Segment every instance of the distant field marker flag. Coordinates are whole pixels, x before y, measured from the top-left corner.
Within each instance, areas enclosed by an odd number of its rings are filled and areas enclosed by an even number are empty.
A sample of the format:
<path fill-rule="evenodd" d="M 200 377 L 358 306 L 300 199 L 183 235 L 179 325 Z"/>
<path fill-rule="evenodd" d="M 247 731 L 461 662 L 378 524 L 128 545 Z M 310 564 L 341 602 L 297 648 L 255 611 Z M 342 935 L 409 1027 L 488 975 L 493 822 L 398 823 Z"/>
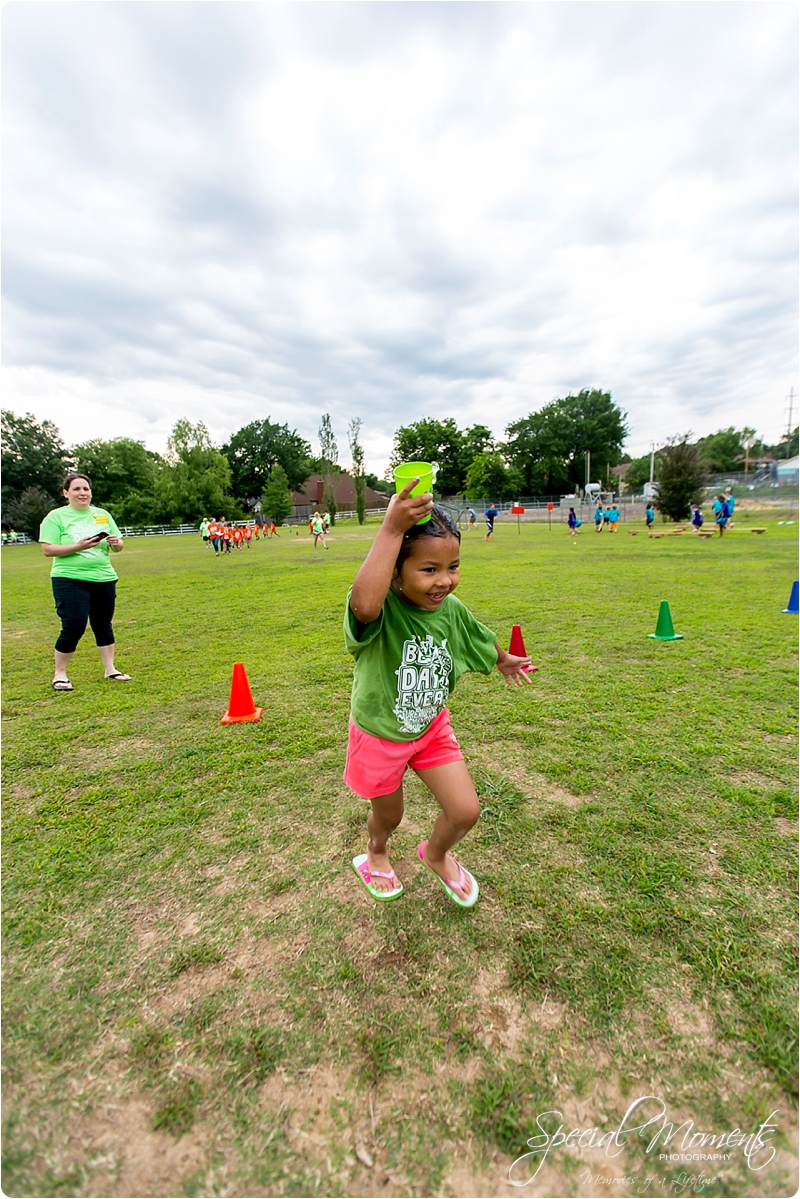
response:
<path fill-rule="evenodd" d="M 551 532 L 552 522 L 552 514 L 554 507 L 553 502 L 547 502 L 548 516 L 548 523 L 549 529 Z"/>
<path fill-rule="evenodd" d="M 518 536 L 520 533 L 520 515 L 525 513 L 525 508 L 522 504 L 511 505 L 511 513 L 517 515 L 518 519 Z"/>

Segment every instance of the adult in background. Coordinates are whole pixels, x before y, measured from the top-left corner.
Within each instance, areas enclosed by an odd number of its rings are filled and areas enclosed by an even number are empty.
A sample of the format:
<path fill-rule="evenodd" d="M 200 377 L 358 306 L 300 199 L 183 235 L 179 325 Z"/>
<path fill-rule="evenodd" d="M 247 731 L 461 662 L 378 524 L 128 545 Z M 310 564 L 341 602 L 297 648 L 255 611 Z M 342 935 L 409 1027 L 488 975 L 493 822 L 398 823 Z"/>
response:
<path fill-rule="evenodd" d="M 494 522 L 499 514 L 497 509 L 492 502 L 484 513 L 485 521 L 487 528 L 487 532 L 484 540 L 488 542 L 494 530 Z"/>
<path fill-rule="evenodd" d="M 325 537 L 326 532 L 324 518 L 319 513 L 315 511 L 312 518 L 313 547 L 316 552 L 318 539 L 322 541 L 324 550 L 328 550 L 328 546 Z"/>
<path fill-rule="evenodd" d="M 119 682 L 130 682 L 130 675 L 117 671 L 114 660 L 115 644 L 112 622 L 115 607 L 117 575 L 110 561 L 110 554 L 122 552 L 123 543 L 119 530 L 110 513 L 91 504 L 91 483 L 86 475 L 75 473 L 67 476 L 62 493 L 67 501 L 66 506 L 49 512 L 40 526 L 39 540 L 44 556 L 53 559 L 51 578 L 56 610 L 62 622 L 61 632 L 55 644 L 55 670 L 52 686 L 55 691 L 74 691 L 68 676 L 68 667 L 89 621 L 94 634 L 106 678 Z"/>

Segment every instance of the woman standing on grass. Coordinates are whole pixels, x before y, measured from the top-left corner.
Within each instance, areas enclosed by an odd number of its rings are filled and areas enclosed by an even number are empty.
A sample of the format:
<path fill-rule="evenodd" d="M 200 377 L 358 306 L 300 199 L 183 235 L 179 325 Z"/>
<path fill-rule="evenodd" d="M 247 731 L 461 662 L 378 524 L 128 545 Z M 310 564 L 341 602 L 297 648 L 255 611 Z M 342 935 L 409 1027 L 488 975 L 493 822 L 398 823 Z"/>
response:
<path fill-rule="evenodd" d="M 478 798 L 449 719 L 447 700 L 463 671 L 490 673 L 496 665 L 508 683 L 531 683 L 524 671 L 531 659 L 506 653 L 486 626 L 482 625 L 452 593 L 459 583 L 460 532 L 444 509 L 432 505 L 432 495 L 410 496 L 416 478 L 392 498 L 385 518 L 348 595 L 344 621 L 345 647 L 355 658 L 345 784 L 370 803 L 368 851 L 353 858 L 353 866 L 369 893 L 379 901 L 393 900 L 403 892 L 387 857 L 387 840 L 403 819 L 403 776 L 410 765 L 433 794 L 441 808 L 429 839 L 418 845 L 418 858 L 437 877 L 451 901 L 463 908 L 473 907 L 478 897 L 478 883 L 449 852 L 479 818 Z"/>
<path fill-rule="evenodd" d="M 44 556 L 53 559 L 51 578 L 56 610 L 62 622 L 62 629 L 55 645 L 55 670 L 52 686 L 55 691 L 74 691 L 68 676 L 68 666 L 89 621 L 94 634 L 106 678 L 119 682 L 129 682 L 130 676 L 116 670 L 114 659 L 115 642 L 112 621 L 115 606 L 117 574 L 110 562 L 110 552 L 119 553 L 123 548 L 123 542 L 113 518 L 108 512 L 91 504 L 91 483 L 86 475 L 75 473 L 66 477 L 62 492 L 68 504 L 49 513 L 41 524 L 39 538 Z"/>
<path fill-rule="evenodd" d="M 318 540 L 321 540 L 325 551 L 329 548 L 326 541 L 324 519 L 316 510 L 313 515 L 311 529 L 313 537 L 313 547 L 316 552 Z"/>

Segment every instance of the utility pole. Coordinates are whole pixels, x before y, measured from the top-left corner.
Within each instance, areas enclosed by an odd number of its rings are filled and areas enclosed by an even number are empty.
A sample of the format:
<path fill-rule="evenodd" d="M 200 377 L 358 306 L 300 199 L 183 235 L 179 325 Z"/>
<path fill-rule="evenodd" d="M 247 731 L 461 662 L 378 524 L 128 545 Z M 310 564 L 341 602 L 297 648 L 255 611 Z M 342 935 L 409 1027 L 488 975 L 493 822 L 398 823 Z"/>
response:
<path fill-rule="evenodd" d="M 787 426 L 787 435 L 786 433 L 787 447 L 786 458 L 788 459 L 790 456 L 792 429 L 793 403 L 793 385 L 790 389 L 790 396 L 785 398 L 789 401 L 789 412 Z"/>
<path fill-rule="evenodd" d="M 586 462 L 585 493 L 591 480 L 590 450 L 589 452 L 587 449 L 585 457 Z"/>
<path fill-rule="evenodd" d="M 652 487 L 654 479 L 654 442 L 651 442 L 650 469 L 650 483 Z"/>

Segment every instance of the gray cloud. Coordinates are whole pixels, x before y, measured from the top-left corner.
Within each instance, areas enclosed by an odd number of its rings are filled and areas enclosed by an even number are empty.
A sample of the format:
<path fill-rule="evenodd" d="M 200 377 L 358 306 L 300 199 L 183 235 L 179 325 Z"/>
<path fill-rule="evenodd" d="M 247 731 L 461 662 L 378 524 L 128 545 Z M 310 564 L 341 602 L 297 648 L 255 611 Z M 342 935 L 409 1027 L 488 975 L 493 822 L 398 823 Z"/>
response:
<path fill-rule="evenodd" d="M 751 423 L 772 439 L 783 426 L 783 396 L 796 377 L 797 243 L 797 64 L 794 9 L 778 4 L 109 4 L 8 5 L 3 12 L 4 230 L 4 367 L 7 405 L 58 421 L 67 437 L 133 435 L 160 449 L 177 417 L 203 418 L 217 437 L 268 413 L 315 441 L 320 412 L 331 411 L 342 445 L 347 420 L 362 415 L 372 467 L 383 466 L 396 425 L 433 414 L 490 424 L 499 435 L 508 422 L 581 385 L 609 387 L 630 416 L 632 451 L 688 426 L 703 434 L 721 425 Z"/>

